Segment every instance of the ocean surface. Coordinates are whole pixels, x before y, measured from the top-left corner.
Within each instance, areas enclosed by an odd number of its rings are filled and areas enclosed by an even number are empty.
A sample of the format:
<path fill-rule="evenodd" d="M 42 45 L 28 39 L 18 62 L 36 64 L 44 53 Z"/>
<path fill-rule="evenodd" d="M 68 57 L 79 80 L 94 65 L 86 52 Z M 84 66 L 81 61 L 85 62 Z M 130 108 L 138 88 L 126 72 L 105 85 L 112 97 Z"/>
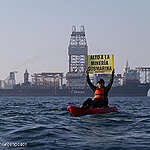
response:
<path fill-rule="evenodd" d="M 68 150 L 72 149 L 77 150 L 134 150 L 150 150 L 150 97 L 110 97 L 109 102 L 110 106 L 115 106 L 119 109 L 119 113 L 114 113 L 93 115 L 89 115 L 78 117 L 72 117 L 66 109 L 67 106 L 72 105 L 79 106 L 87 97 L 0 97 L 0 150 L 7 150 L 11 149 L 20 150 L 64 150 L 62 149 Z"/>

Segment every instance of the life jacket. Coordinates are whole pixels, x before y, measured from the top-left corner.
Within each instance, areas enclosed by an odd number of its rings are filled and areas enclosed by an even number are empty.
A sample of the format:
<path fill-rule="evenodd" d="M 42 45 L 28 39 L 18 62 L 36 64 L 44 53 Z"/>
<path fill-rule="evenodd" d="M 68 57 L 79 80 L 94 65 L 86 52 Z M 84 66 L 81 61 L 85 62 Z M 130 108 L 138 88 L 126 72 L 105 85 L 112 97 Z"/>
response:
<path fill-rule="evenodd" d="M 104 100 L 104 88 L 96 88 L 95 92 L 94 95 L 95 93 L 94 100 L 96 99 L 100 99 Z"/>

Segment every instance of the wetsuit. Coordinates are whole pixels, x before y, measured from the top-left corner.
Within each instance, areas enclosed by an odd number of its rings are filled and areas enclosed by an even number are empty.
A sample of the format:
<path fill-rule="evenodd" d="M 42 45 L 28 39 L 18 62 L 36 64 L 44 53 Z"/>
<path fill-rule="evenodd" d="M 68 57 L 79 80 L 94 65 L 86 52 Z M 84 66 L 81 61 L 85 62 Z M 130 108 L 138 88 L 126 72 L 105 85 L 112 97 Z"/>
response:
<path fill-rule="evenodd" d="M 83 108 L 97 108 L 104 107 L 108 107 L 108 93 L 112 86 L 114 78 L 114 72 L 112 72 L 111 78 L 109 83 L 105 88 L 105 86 L 101 88 L 104 88 L 104 99 L 98 99 L 98 98 L 93 100 L 90 98 L 89 98 L 82 104 Z M 97 88 L 97 87 L 92 84 L 90 80 L 89 75 L 87 75 L 87 82 L 94 93 L 95 93 L 95 92 Z"/>

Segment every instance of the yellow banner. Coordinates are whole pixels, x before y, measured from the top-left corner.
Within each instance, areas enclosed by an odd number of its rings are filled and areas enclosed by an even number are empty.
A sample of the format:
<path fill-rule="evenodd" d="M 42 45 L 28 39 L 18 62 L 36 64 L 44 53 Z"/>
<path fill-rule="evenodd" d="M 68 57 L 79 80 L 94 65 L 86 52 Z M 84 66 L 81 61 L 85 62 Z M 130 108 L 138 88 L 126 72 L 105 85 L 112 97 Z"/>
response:
<path fill-rule="evenodd" d="M 114 55 L 87 55 L 86 60 L 86 68 L 90 74 L 111 74 L 113 69 L 114 63 Z"/>

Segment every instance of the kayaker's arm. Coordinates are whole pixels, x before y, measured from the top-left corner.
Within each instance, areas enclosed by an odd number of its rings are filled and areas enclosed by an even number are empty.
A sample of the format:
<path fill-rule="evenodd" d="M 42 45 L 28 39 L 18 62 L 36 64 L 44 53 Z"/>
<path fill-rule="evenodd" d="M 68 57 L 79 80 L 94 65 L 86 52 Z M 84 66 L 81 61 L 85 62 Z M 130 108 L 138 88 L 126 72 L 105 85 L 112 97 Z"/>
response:
<path fill-rule="evenodd" d="M 95 92 L 96 88 L 97 87 L 93 85 L 90 80 L 89 75 L 87 70 L 86 73 L 87 82 L 91 89 Z"/>
<path fill-rule="evenodd" d="M 109 84 L 105 87 L 107 88 L 105 88 L 107 92 L 111 89 L 114 79 L 114 69 L 112 72 L 111 78 Z"/>

